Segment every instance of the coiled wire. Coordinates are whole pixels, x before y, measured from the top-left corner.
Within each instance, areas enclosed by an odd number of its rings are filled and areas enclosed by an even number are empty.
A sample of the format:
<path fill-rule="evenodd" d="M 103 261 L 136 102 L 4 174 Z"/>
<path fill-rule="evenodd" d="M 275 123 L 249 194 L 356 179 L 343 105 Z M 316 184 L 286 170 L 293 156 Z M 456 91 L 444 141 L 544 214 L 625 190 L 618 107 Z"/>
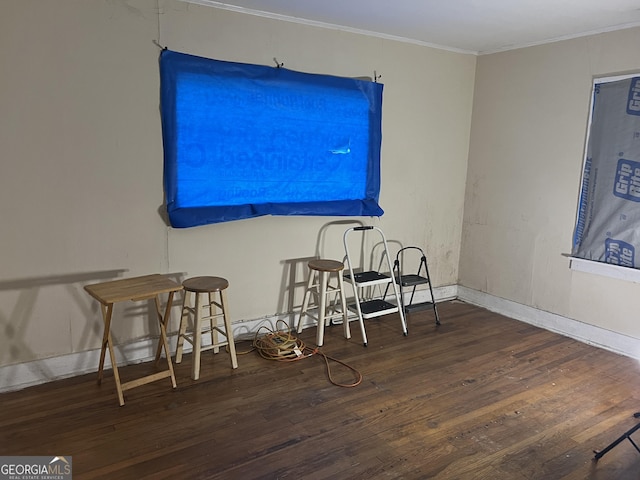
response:
<path fill-rule="evenodd" d="M 325 354 L 317 347 L 313 348 L 306 346 L 304 342 L 292 334 L 291 330 L 286 322 L 280 319 L 276 323 L 276 331 L 264 326 L 260 327 L 256 333 L 253 342 L 253 347 L 264 359 L 282 362 L 292 362 L 301 360 L 316 355 L 320 355 L 325 361 L 327 374 L 329 381 L 334 385 L 342 387 L 354 387 L 360 384 L 363 378 L 361 373 L 356 369 L 341 361 Z M 355 382 L 348 384 L 339 383 L 332 378 L 329 360 L 333 361 L 352 371 L 355 377 Z M 266 333 L 260 336 L 261 330 L 266 330 Z M 279 328 L 280 324 L 287 328 Z"/>

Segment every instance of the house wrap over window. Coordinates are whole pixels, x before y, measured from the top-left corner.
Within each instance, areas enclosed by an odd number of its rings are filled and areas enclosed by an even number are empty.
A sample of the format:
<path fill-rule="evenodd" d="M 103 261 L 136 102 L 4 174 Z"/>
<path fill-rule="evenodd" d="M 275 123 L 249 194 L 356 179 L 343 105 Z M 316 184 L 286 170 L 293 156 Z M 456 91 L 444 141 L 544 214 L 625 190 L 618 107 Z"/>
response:
<path fill-rule="evenodd" d="M 587 138 L 587 145 L 572 256 L 632 268 L 640 268 L 637 252 L 640 247 L 640 76 L 609 80 L 602 80 L 594 82 L 590 125 Z"/>

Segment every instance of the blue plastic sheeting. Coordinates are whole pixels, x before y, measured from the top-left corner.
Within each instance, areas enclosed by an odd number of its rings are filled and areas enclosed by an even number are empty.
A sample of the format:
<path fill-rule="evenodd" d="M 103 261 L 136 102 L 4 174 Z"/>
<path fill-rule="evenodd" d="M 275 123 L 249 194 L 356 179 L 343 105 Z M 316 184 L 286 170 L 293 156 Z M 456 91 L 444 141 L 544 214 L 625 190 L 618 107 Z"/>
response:
<path fill-rule="evenodd" d="M 164 174 L 167 212 L 172 226 L 182 228 L 267 215 L 379 216 L 384 212 L 379 208 L 382 84 L 363 80 L 297 72 L 280 68 L 220 61 L 164 50 L 160 56 L 162 125 L 165 157 Z"/>
<path fill-rule="evenodd" d="M 640 246 L 640 76 L 627 79 L 594 84 L 592 116 L 587 147 L 572 255 L 580 258 L 632 268 L 640 268 L 640 260 L 636 254 Z"/>

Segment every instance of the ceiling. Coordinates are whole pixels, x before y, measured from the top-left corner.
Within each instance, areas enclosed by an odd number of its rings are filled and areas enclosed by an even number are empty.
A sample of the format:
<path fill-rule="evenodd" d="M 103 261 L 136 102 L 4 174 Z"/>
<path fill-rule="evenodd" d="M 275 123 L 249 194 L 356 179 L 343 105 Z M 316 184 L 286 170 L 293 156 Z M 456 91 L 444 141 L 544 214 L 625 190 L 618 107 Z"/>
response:
<path fill-rule="evenodd" d="M 486 54 L 619 29 L 640 26 L 640 0 L 348 0 L 226 0 L 222 2 L 210 0 L 184 0 L 194 3 L 283 20 L 395 39 L 465 53 Z"/>

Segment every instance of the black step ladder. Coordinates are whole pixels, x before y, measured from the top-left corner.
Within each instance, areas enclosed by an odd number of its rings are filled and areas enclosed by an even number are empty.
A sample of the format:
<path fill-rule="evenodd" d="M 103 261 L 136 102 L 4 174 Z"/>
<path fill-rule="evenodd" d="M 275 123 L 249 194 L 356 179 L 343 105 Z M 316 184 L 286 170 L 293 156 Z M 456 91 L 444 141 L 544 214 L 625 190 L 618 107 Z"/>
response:
<path fill-rule="evenodd" d="M 400 297 L 405 315 L 415 312 L 427 309 L 432 309 L 434 313 L 436 325 L 440 325 L 440 323 L 431 281 L 428 269 L 426 256 L 424 252 L 420 247 L 414 246 L 410 246 L 402 248 L 398 251 L 394 262 L 393 272 L 395 281 L 399 286 L 400 290 Z M 429 290 L 430 300 L 414 303 L 415 295 L 418 287 Z M 414 273 L 408 273 L 411 271 L 406 266 L 410 260 L 419 260 L 417 268 Z M 407 303 L 406 299 L 406 295 L 410 295 Z M 386 296 L 388 290 L 388 285 L 384 295 Z"/>
<path fill-rule="evenodd" d="M 380 236 L 384 250 L 383 256 L 387 261 L 389 273 L 393 272 L 386 239 L 382 230 L 374 226 L 360 226 L 347 229 L 342 237 L 345 248 L 347 268 L 343 276 L 345 282 L 352 285 L 354 293 L 355 303 L 348 304 L 347 308 L 356 314 L 360 324 L 364 346 L 367 346 L 367 339 L 363 320 L 399 312 L 403 334 L 408 334 L 404 313 L 401 304 L 399 288 L 396 282 L 394 282 L 392 276 L 381 272 L 372 270 L 364 271 L 354 271 L 354 265 L 350 252 L 348 238 L 353 232 L 362 232 L 363 236 L 367 233 L 374 232 Z M 392 286 L 395 304 L 385 300 L 386 294 L 375 297 L 376 287 L 380 287 L 379 292 L 385 286 L 385 293 Z"/>

